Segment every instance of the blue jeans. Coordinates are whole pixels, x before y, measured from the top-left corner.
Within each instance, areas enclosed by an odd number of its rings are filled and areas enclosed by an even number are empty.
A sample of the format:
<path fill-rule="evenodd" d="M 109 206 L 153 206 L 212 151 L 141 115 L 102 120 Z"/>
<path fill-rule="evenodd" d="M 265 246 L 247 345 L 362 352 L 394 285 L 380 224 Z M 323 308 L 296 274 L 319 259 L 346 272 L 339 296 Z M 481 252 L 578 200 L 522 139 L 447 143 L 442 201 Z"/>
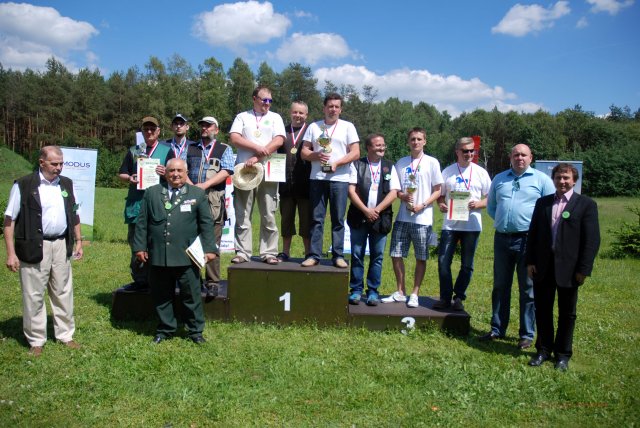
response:
<path fill-rule="evenodd" d="M 466 299 L 466 292 L 471 280 L 474 268 L 474 257 L 480 233 L 481 232 L 447 230 L 442 230 L 440 241 L 438 261 L 438 267 L 440 290 L 440 299 L 449 302 L 452 298 L 454 291 L 456 297 L 462 300 Z M 458 241 L 460 242 L 461 248 L 461 266 L 455 284 L 455 288 L 453 285 L 451 267 L 452 261 Z"/>
<path fill-rule="evenodd" d="M 344 257 L 343 253 L 344 245 L 344 220 L 346 209 L 349 183 L 345 182 L 336 182 L 325 180 L 310 180 L 310 202 L 312 213 L 311 225 L 310 232 L 311 236 L 310 243 L 310 252 L 309 256 L 317 259 L 321 258 L 323 247 L 323 241 L 324 225 L 328 202 L 330 205 L 330 212 L 332 231 L 332 260 Z"/>
<path fill-rule="evenodd" d="M 514 269 L 517 273 L 519 292 L 520 323 L 519 334 L 520 338 L 533 340 L 535 331 L 535 310 L 533 286 L 533 282 L 527 275 L 525 256 L 527 237 L 526 233 L 509 234 L 496 232 L 494 236 L 494 284 L 492 294 L 492 312 L 491 327 L 493 333 L 503 337 L 506 333 L 510 316 L 510 300 Z"/>
<path fill-rule="evenodd" d="M 369 267 L 367 273 L 367 286 L 368 294 L 372 291 L 377 292 L 381 282 L 381 276 L 383 256 L 387 238 L 387 235 L 375 232 L 369 224 L 362 224 L 358 229 L 351 228 L 351 253 L 350 288 L 352 293 L 355 292 L 362 294 L 364 286 L 363 280 L 364 274 L 364 263 L 367 239 L 369 243 L 370 257 Z"/>

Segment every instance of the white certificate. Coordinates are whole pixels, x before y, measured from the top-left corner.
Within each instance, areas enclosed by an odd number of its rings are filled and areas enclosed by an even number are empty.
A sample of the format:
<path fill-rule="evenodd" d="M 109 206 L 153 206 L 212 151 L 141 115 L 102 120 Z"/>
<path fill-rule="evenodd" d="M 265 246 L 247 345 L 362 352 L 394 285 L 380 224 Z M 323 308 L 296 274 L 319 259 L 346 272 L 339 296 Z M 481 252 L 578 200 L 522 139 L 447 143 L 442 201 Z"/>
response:
<path fill-rule="evenodd" d="M 469 217 L 469 210 L 468 205 L 470 201 L 470 192 L 460 191 L 449 192 L 449 199 L 447 217 L 448 220 L 459 221 L 468 221 Z"/>
<path fill-rule="evenodd" d="M 186 250 L 186 252 L 193 262 L 197 265 L 199 269 L 202 269 L 205 265 L 206 260 L 204 251 L 201 242 L 199 235 L 195 240 Z"/>
<path fill-rule="evenodd" d="M 137 176 L 138 180 L 137 187 L 138 190 L 144 190 L 160 182 L 160 176 L 155 172 L 156 166 L 160 165 L 160 160 L 152 158 L 138 158 L 137 163 Z"/>
<path fill-rule="evenodd" d="M 286 154 L 272 154 L 266 162 L 264 167 L 265 171 L 265 181 L 270 182 L 286 182 Z"/>

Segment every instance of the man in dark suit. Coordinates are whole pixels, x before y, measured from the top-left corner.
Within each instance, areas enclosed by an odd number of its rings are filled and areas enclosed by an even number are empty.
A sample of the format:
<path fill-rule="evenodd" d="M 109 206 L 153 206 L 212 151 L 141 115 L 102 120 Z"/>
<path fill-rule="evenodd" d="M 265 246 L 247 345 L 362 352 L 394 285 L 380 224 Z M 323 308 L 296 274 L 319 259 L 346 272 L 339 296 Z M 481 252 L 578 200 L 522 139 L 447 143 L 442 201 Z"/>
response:
<path fill-rule="evenodd" d="M 568 362 L 572 354 L 572 345 L 576 316 L 576 307 L 579 287 L 592 272 L 593 264 L 599 248 L 600 240 L 597 206 L 594 201 L 573 191 L 578 175 L 577 169 L 570 164 L 560 163 L 552 171 L 552 177 L 556 190 L 554 195 L 544 196 L 537 201 L 532 218 L 527 246 L 526 259 L 528 274 L 534 281 L 534 289 L 535 311 L 538 334 L 536 343 L 537 353 L 529 362 L 529 366 L 539 366 L 554 353 L 556 358 L 555 368 L 564 371 L 568 369 Z M 554 341 L 553 307 L 556 291 L 558 295 L 558 325 Z"/>
<path fill-rule="evenodd" d="M 176 281 L 179 285 L 181 301 L 183 306 L 185 325 L 189 338 L 198 345 L 205 342 L 202 333 L 204 326 L 204 313 L 200 292 L 201 288 L 199 268 L 192 262 L 185 250 L 200 236 L 206 263 L 214 259 L 218 250 L 214 242 L 213 220 L 205 193 L 202 189 L 187 183 L 187 163 L 177 157 L 167 162 L 165 178 L 166 182 L 151 187 L 145 192 L 136 226 L 133 246 L 138 261 L 150 264 L 149 279 L 152 295 L 160 321 L 153 342 L 158 343 L 173 336 L 177 329 L 177 323 L 173 308 Z"/>

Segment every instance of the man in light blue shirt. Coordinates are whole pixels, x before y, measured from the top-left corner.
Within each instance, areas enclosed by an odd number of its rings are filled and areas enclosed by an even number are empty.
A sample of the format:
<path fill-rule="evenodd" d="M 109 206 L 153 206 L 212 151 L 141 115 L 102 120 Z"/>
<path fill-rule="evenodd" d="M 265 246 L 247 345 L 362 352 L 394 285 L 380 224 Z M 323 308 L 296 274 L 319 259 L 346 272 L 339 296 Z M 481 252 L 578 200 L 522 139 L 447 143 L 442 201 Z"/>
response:
<path fill-rule="evenodd" d="M 529 146 L 519 143 L 510 151 L 511 168 L 495 176 L 489 189 L 487 212 L 494 220 L 494 284 L 492 294 L 492 308 L 491 331 L 480 337 L 481 340 L 489 341 L 506 336 L 510 313 L 510 298 L 514 269 L 517 273 L 520 307 L 519 349 L 526 349 L 532 345 L 535 329 L 535 310 L 533 294 L 533 281 L 528 277 L 525 259 L 525 254 L 528 231 L 535 203 L 540 197 L 554 193 L 555 189 L 553 182 L 547 175 L 530 167 L 532 156 Z"/>

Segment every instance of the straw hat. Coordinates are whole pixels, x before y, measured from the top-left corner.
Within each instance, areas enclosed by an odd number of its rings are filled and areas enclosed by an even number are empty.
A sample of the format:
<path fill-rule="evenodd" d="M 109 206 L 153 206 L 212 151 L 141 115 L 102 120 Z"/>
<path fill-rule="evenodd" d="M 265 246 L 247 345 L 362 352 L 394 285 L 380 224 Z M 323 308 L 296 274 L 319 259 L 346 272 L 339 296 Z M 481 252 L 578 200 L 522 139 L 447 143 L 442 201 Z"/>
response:
<path fill-rule="evenodd" d="M 262 163 L 257 163 L 247 168 L 244 163 L 239 163 L 234 168 L 233 183 L 236 188 L 247 191 L 255 189 L 262 181 L 264 174 L 264 169 Z"/>

